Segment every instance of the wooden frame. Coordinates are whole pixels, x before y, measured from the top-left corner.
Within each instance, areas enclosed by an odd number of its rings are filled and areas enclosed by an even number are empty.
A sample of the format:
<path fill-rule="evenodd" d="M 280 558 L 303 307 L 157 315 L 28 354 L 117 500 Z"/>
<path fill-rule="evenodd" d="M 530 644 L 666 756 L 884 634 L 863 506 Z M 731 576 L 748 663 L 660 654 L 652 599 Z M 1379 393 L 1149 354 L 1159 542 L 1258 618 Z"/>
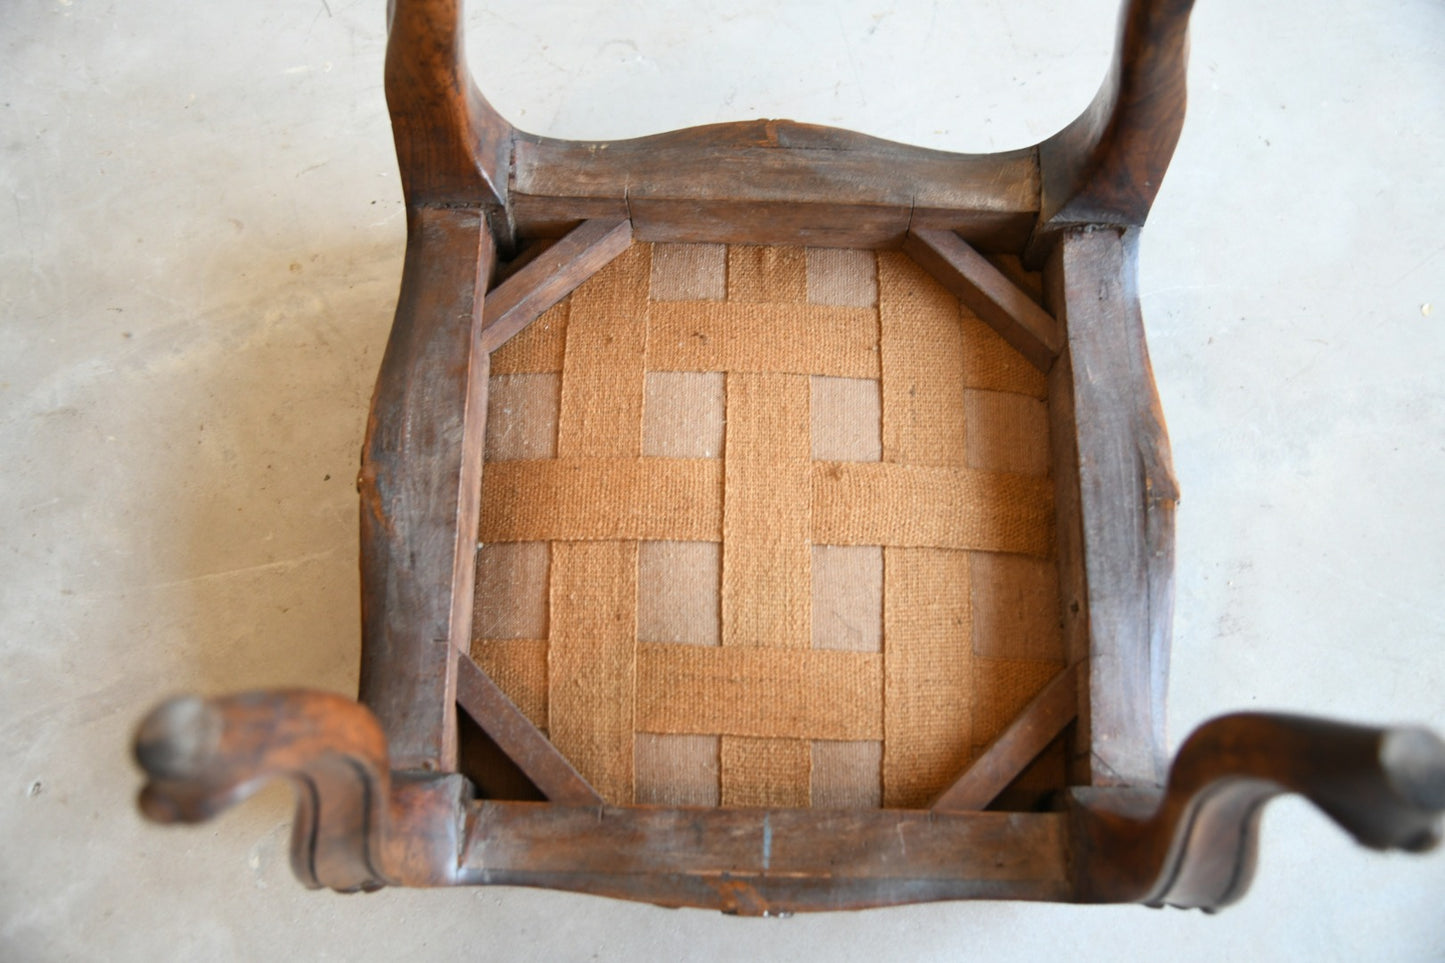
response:
<path fill-rule="evenodd" d="M 509 126 L 476 91 L 464 65 L 459 0 L 393 0 L 385 80 L 408 209 L 409 242 L 396 319 L 377 384 L 361 470 L 363 656 L 360 702 L 299 690 L 166 702 L 141 724 L 136 754 L 148 777 L 141 809 L 156 821 L 204 820 L 276 775 L 299 787 L 292 863 L 303 883 L 348 891 L 390 885 L 527 884 L 750 914 L 850 908 L 962 897 L 1165 904 L 1213 909 L 1237 899 L 1248 885 L 1261 803 L 1281 792 L 1303 792 L 1365 845 L 1420 850 L 1436 844 L 1445 797 L 1445 743 L 1422 729 L 1379 730 L 1277 715 L 1227 715 L 1198 729 L 1166 771 L 1163 727 L 1170 619 L 1175 481 L 1145 344 L 1134 275 L 1135 244 L 1182 127 L 1189 0 L 1127 0 L 1112 68 L 1095 102 L 1071 126 L 1034 148 L 993 155 L 954 155 L 781 120 L 719 125 L 600 145 L 533 137 Z M 1059 565 L 1068 665 L 926 811 L 707 810 L 604 806 L 594 789 L 467 655 L 490 353 L 619 254 L 632 239 L 902 248 L 1048 377 Z M 547 801 L 480 800 L 458 768 L 459 706 Z M 1072 732 L 1071 788 L 1046 812 L 984 811 L 1046 744 Z M 1016 282 L 1019 260 L 1044 271 L 1039 300 Z"/>

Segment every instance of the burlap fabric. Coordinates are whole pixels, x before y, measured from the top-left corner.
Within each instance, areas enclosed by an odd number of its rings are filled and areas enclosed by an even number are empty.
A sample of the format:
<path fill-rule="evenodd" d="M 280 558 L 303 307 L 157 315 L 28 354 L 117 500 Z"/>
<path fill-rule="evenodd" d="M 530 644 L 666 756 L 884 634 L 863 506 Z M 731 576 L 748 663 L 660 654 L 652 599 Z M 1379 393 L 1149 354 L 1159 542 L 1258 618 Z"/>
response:
<path fill-rule="evenodd" d="M 914 808 L 944 788 L 1062 665 L 1044 378 L 900 252 L 638 243 L 493 355 L 472 655 L 610 803 Z"/>

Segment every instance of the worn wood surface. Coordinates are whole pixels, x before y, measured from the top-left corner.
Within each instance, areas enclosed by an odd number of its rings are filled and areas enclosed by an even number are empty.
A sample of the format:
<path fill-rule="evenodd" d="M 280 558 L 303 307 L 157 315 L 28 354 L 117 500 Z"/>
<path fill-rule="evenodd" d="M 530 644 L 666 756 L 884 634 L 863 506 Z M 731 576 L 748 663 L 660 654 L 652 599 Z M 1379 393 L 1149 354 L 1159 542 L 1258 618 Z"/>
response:
<path fill-rule="evenodd" d="M 933 811 L 969 811 L 985 809 L 1064 729 L 1077 715 L 1078 693 L 1078 665 L 1071 665 L 1063 670 L 1048 683 L 960 776 L 932 802 Z"/>
<path fill-rule="evenodd" d="M 525 234 L 554 233 L 585 218 L 630 217 L 639 239 L 663 241 L 727 241 L 869 247 L 899 245 L 917 210 L 925 212 L 929 227 L 952 229 L 986 246 L 1020 246 L 1037 217 L 1039 182 L 1035 155 L 1030 149 L 991 155 L 962 155 L 907 146 L 841 130 L 773 120 L 707 126 L 625 141 L 572 142 L 522 135 L 516 140 L 511 204 L 518 229 Z"/>
<path fill-rule="evenodd" d="M 360 694 L 386 729 L 397 769 L 455 769 L 455 658 L 469 643 L 486 406 L 488 356 L 480 347 L 483 292 L 495 250 L 482 211 L 423 208 L 411 213 L 406 261 L 396 315 L 373 399 L 360 477 L 363 640 Z"/>
<path fill-rule="evenodd" d="M 426 886 L 456 883 L 461 836 L 459 818 L 470 792 L 464 779 L 454 774 L 390 773 L 385 737 L 375 717 L 362 705 L 334 694 L 301 690 L 248 692 L 211 700 L 185 695 L 160 704 L 142 723 L 135 738 L 135 756 L 149 779 L 140 796 L 141 811 L 152 821 L 193 823 L 207 820 L 253 794 L 271 779 L 285 778 L 297 789 L 290 857 L 294 873 L 309 887 L 351 892 L 389 885 Z"/>
<path fill-rule="evenodd" d="M 1097 785 L 1157 786 L 1163 778 L 1164 714 L 1173 596 L 1173 514 L 1177 496 L 1166 430 L 1149 362 L 1137 294 L 1133 235 L 1109 229 L 1066 231 L 1045 271 L 1054 310 L 1066 327 L 1069 379 L 1050 379 L 1055 453 L 1073 461 L 1054 462 L 1058 486 L 1070 486 L 1077 471 L 1077 491 L 1061 491 L 1060 505 L 1076 506 L 1075 520 L 1061 518 L 1060 553 L 1066 639 L 1073 657 L 1086 647 L 1089 661 L 1088 713 L 1089 781 Z"/>
<path fill-rule="evenodd" d="M 1054 485 L 1056 555 L 1062 631 L 1066 661 L 1070 664 L 1083 664 L 1086 670 L 1077 673 L 1076 724 L 1069 746 L 1067 778 L 1070 785 L 1088 785 L 1094 781 L 1094 761 L 1092 757 L 1091 672 L 1087 671 L 1090 648 L 1089 598 L 1084 559 L 1084 546 L 1072 362 L 1069 352 L 1065 348 L 1048 375 L 1050 470 Z M 1047 276 L 1046 301 L 1052 305 L 1062 305 L 1062 282 L 1056 270 Z"/>
<path fill-rule="evenodd" d="M 572 765 L 487 675 L 464 653 L 459 659 L 458 702 L 467 713 L 517 765 L 527 777 L 551 802 L 572 805 L 601 805 L 602 799 Z"/>
<path fill-rule="evenodd" d="M 354 701 L 326 693 L 295 691 L 245 693 L 212 700 L 183 695 L 161 704 L 142 722 L 135 740 L 135 756 L 149 779 L 140 796 L 140 808 L 147 817 L 161 823 L 204 821 L 250 795 L 272 778 L 287 778 L 296 786 L 297 813 L 293 826 L 291 856 L 294 873 L 307 885 L 348 891 L 376 888 L 386 883 L 380 845 L 390 785 L 386 740 L 373 716 Z"/>
<path fill-rule="evenodd" d="M 484 802 L 474 807 L 462 860 L 463 882 L 550 887 L 676 906 L 695 906 L 748 915 L 842 909 L 959 898 L 1068 899 L 1062 815 L 975 813 L 955 815 L 923 812 L 736 809 L 623 809 Z"/>
<path fill-rule="evenodd" d="M 1062 340 L 1058 323 L 1018 286 L 956 234 L 950 231 L 915 229 L 908 234 L 903 244 L 904 251 L 1043 373 L 1048 373 L 1061 348 Z"/>
<path fill-rule="evenodd" d="M 1006 253 L 994 252 L 986 255 L 987 260 L 1037 305 L 1043 307 L 1043 283 L 1041 274 L 1025 267 L 1020 256 L 1015 253 Z"/>
<path fill-rule="evenodd" d="M 632 236 L 631 223 L 624 219 L 585 221 L 555 244 L 538 253 L 525 265 L 488 293 L 483 313 L 482 350 L 489 353 L 499 347 L 629 247 Z"/>
<path fill-rule="evenodd" d="M 1206 722 L 1186 740 L 1170 770 L 1168 787 L 1152 813 L 1140 813 L 1140 800 L 1099 790 L 1080 790 L 1074 809 L 1076 878 L 1080 900 L 1102 902 L 1132 901 L 1214 910 L 1243 897 L 1253 876 L 1262 810 L 1267 800 L 1284 793 L 1302 793 L 1362 844 L 1376 849 L 1430 850 L 1439 844 L 1445 801 L 1445 741 L 1423 729 L 1379 729 L 1288 715 L 1236 714 Z"/>
<path fill-rule="evenodd" d="M 1194 0 L 1126 0 L 1121 12 L 1117 42 L 1110 70 L 1093 102 L 1074 122 L 1039 146 L 1042 186 L 1040 233 L 1049 233 L 1078 224 L 1133 226 L 1143 225 L 1173 154 L 1182 126 L 1186 107 L 1187 27 Z"/>
<path fill-rule="evenodd" d="M 385 88 L 404 191 L 409 208 L 425 204 L 474 206 L 487 211 L 499 236 L 511 237 L 505 215 L 507 176 L 514 130 L 479 93 L 467 69 L 460 0 L 390 0 L 388 10 L 389 36 L 385 68 Z"/>

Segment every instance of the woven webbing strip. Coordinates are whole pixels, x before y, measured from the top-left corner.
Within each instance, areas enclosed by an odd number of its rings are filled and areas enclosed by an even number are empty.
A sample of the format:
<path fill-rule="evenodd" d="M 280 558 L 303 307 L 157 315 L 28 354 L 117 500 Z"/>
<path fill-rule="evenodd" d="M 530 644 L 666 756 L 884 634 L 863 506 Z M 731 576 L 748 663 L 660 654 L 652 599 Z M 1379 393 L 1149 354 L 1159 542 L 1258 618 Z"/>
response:
<path fill-rule="evenodd" d="M 727 421 L 724 464 L 726 478 L 723 516 L 722 641 L 724 646 L 765 646 L 806 649 L 810 643 L 810 592 L 812 479 L 808 378 L 798 375 L 730 373 L 727 379 Z"/>
<path fill-rule="evenodd" d="M 485 543 L 545 540 L 650 540 L 719 541 L 722 535 L 723 464 L 717 459 L 612 458 L 563 458 L 492 463 L 484 476 L 481 539 Z"/>
<path fill-rule="evenodd" d="M 938 549 L 886 549 L 884 558 L 885 604 L 885 703 L 883 771 L 883 804 L 887 807 L 923 807 L 959 773 L 969 757 L 973 741 L 968 553 Z"/>
<path fill-rule="evenodd" d="M 470 653 L 479 667 L 492 678 L 533 724 L 542 729 L 548 728 L 548 641 L 544 639 L 481 639 L 474 642 Z"/>
<path fill-rule="evenodd" d="M 958 301 L 900 251 L 878 253 L 879 315 L 881 336 L 883 461 L 918 465 L 963 466 L 965 462 L 965 427 L 961 402 L 963 383 L 963 346 Z"/>
<path fill-rule="evenodd" d="M 765 646 L 780 649 L 807 649 L 811 643 L 811 459 L 810 378 L 805 374 L 734 371 L 727 374 L 722 594 L 722 645 L 726 648 Z M 736 729 L 713 729 L 724 734 L 720 750 L 723 804 L 764 805 L 760 800 L 790 800 L 789 805 L 807 804 L 812 759 L 806 742 L 780 743 L 778 739 L 806 735 L 785 730 L 754 730 L 746 734 L 779 738 L 733 740 Z M 791 257 L 785 270 L 733 282 L 730 274 L 729 295 L 798 300 L 807 296 L 803 258 Z M 793 715 L 806 716 L 810 693 L 805 685 L 786 689 L 771 686 L 750 693 L 752 699 L 780 706 L 779 697 L 805 705 L 793 708 Z M 741 260 L 743 273 L 757 265 L 755 256 L 730 259 L 730 265 Z M 796 659 L 776 660 L 798 666 Z"/>
<path fill-rule="evenodd" d="M 726 736 L 721 739 L 722 806 L 737 807 L 803 808 L 810 804 L 811 776 L 811 744 L 804 740 Z"/>
<path fill-rule="evenodd" d="M 754 478 L 763 512 L 797 496 L 797 478 L 785 482 L 773 463 L 771 470 L 750 469 L 714 459 L 607 459 L 599 458 L 497 462 L 490 464 L 483 485 L 482 542 L 522 542 L 548 539 L 717 541 L 724 537 L 724 463 L 733 465 L 740 484 Z M 805 532 L 803 544 L 946 547 L 1048 556 L 1053 548 L 1052 486 L 1047 478 L 967 469 L 856 462 L 815 462 L 802 464 L 806 480 L 804 508 L 791 516 L 767 515 L 763 540 L 780 539 L 779 526 Z M 742 512 L 742 493 L 733 495 L 735 510 Z M 740 431 L 729 407 L 729 431 Z"/>
<path fill-rule="evenodd" d="M 679 805 L 784 806 L 923 806 L 1057 670 L 1057 620 L 1048 617 L 1053 530 L 1052 487 L 1047 476 L 1046 382 L 1038 372 L 902 254 L 758 247 L 638 244 L 493 354 L 494 419 L 522 418 L 528 428 L 493 436 L 484 476 L 480 563 L 496 590 L 480 594 L 473 656 L 610 802 Z M 543 545 L 551 558 L 544 594 L 532 601 L 508 587 Z M 500 617 L 495 610 L 513 599 L 528 609 Z"/>
<path fill-rule="evenodd" d="M 819 544 L 939 547 L 1048 555 L 1052 550 L 1053 531 L 1052 486 L 1048 479 L 966 469 L 877 463 L 819 463 L 813 465 L 813 538 Z"/>
<path fill-rule="evenodd" d="M 648 307 L 646 279 L 649 271 L 649 247 L 635 244 L 573 292 L 567 323 L 557 450 L 558 457 L 599 457 L 640 456 Z"/>
<path fill-rule="evenodd" d="M 552 545 L 548 665 L 548 716 L 551 739 L 605 799 L 623 801 L 634 797 L 634 705 L 637 613 L 637 545 L 635 541 L 557 542 Z M 647 287 L 651 249 L 636 244 L 580 286 L 572 295 L 567 318 L 557 445 L 558 458 L 637 459 L 641 453 L 641 429 L 645 374 Z"/>
<path fill-rule="evenodd" d="M 493 376 L 513 374 L 558 373 L 562 371 L 567 317 L 571 300 L 564 300 L 551 308 L 520 333 L 509 340 L 491 355 L 491 372 Z"/>
<path fill-rule="evenodd" d="M 783 304 L 664 302 L 652 304 L 648 363 L 650 370 L 760 372 L 863 378 L 878 378 L 878 349 L 873 329 L 874 311 L 866 308 L 810 306 L 801 311 L 799 306 Z M 806 309 L 807 325 L 797 324 Z"/>
<path fill-rule="evenodd" d="M 548 720 L 551 740 L 605 799 L 623 801 L 633 798 L 633 777 L 637 547 L 635 542 L 554 542 L 551 572 L 551 625 L 548 655 Z"/>
<path fill-rule="evenodd" d="M 865 740 L 883 738 L 883 660 L 878 654 L 817 650 L 794 652 L 769 648 L 715 647 L 646 643 L 638 647 L 636 722 L 640 732 L 769 736 L 800 739 Z"/>
<path fill-rule="evenodd" d="M 736 303 L 782 303 L 803 304 L 807 299 L 807 261 L 805 248 L 786 246 L 765 246 L 733 245 L 728 247 L 727 264 L 727 300 Z"/>
<path fill-rule="evenodd" d="M 993 329 L 964 309 L 962 313 L 962 333 L 964 348 L 962 362 L 962 382 L 965 387 L 1023 394 L 1042 399 L 1047 397 L 1047 380 L 1042 373 L 1004 341 Z"/>
<path fill-rule="evenodd" d="M 1059 670 L 1059 663 L 1019 659 L 1001 659 L 975 658 L 973 664 L 977 697 L 974 701 L 974 716 L 973 737 L 976 745 L 986 744 L 1000 733 L 1004 728 Z"/>

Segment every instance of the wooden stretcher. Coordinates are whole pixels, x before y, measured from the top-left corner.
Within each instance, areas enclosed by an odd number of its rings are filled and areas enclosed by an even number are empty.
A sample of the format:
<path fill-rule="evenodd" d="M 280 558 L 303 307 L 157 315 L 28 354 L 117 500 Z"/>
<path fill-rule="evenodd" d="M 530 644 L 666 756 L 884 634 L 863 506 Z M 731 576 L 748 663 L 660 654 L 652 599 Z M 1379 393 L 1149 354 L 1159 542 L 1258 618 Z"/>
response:
<path fill-rule="evenodd" d="M 968 898 L 1140 903 L 1216 909 L 1242 896 L 1250 881 L 1262 804 L 1279 793 L 1303 793 L 1365 846 L 1423 851 L 1437 844 L 1445 801 L 1445 743 L 1425 729 L 1378 729 L 1262 712 L 1224 716 L 1199 727 L 1168 764 L 1163 729 L 1172 597 L 1175 480 L 1144 339 L 1135 280 L 1135 243 L 1174 149 L 1184 115 L 1189 0 L 1127 0 L 1112 69 L 1094 103 L 1067 128 L 1033 148 L 990 155 L 949 154 L 783 120 L 725 124 L 612 143 L 576 143 L 528 135 L 505 122 L 476 90 L 464 64 L 459 0 L 393 0 L 385 81 L 410 220 L 398 309 L 373 400 L 360 476 L 363 655 L 359 701 L 311 690 L 168 700 L 141 723 L 135 751 L 147 777 L 140 808 L 157 822 L 205 820 L 278 776 L 298 790 L 292 866 L 306 885 L 353 892 L 386 886 L 527 885 L 758 915 Z M 750 665 L 791 665 L 763 647 L 683 651 L 638 641 L 631 621 L 615 632 L 605 591 L 570 610 L 571 661 L 562 660 L 559 627 L 541 653 L 552 710 L 546 720 L 476 638 L 474 603 L 511 592 L 476 585 L 487 478 L 535 480 L 547 465 L 485 460 L 491 364 L 542 315 L 591 291 L 653 245 L 686 245 L 768 246 L 767 264 L 796 264 L 804 249 L 878 250 L 878 267 L 927 277 L 1034 379 L 1046 419 L 1048 472 L 1022 517 L 1047 543 L 979 542 L 975 494 L 1014 484 L 997 471 L 927 467 L 956 487 L 901 510 L 946 551 L 1032 552 L 1049 567 L 1059 655 L 1026 696 L 946 780 L 883 793 L 872 805 L 828 805 L 826 792 L 775 793 L 767 782 L 741 780 L 707 804 L 646 803 L 630 742 L 642 713 L 629 686 L 668 660 L 718 666 L 732 685 L 717 740 L 765 739 Z M 832 729 L 822 688 L 808 711 L 826 720 L 797 738 L 879 737 L 885 762 L 910 758 L 884 708 L 853 729 Z M 881 680 L 905 657 L 886 618 L 880 652 L 847 659 L 804 649 L 797 659 L 850 665 Z M 547 538 L 607 545 L 587 504 L 557 511 L 527 495 L 559 529 Z M 558 714 L 572 689 L 608 697 L 593 720 Z M 1055 781 L 1022 793 L 1020 775 L 1052 751 Z M 690 733 L 687 691 L 658 713 Z M 649 503 L 671 482 L 637 475 L 633 499 Z M 913 546 L 908 533 L 874 538 L 885 553 Z M 729 431 L 747 424 L 728 392 Z M 603 580 L 588 574 L 576 582 L 584 595 Z M 826 541 L 814 519 L 799 538 Z M 863 481 L 894 466 L 856 469 Z"/>

